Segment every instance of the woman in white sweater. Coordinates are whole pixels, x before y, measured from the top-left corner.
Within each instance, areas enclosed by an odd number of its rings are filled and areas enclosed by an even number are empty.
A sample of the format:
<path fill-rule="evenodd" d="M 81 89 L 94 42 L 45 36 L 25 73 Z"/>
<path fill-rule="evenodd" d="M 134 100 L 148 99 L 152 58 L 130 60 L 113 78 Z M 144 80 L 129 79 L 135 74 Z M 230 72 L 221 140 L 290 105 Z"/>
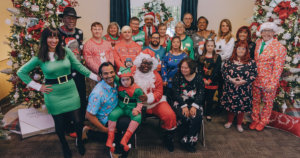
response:
<path fill-rule="evenodd" d="M 226 19 L 223 19 L 220 23 L 219 29 L 217 37 L 215 37 L 216 53 L 220 55 L 222 60 L 222 68 L 224 64 L 232 55 L 232 54 L 234 47 L 234 38 L 232 34 L 232 26 L 230 20 Z M 222 77 L 219 78 L 218 93 L 218 95 L 219 101 L 221 97 L 223 92 L 223 87 L 224 81 Z M 222 75 L 220 74 L 219 74 L 220 76 Z M 220 103 L 219 104 L 220 106 Z"/>
<path fill-rule="evenodd" d="M 220 23 L 218 34 L 216 38 L 215 37 L 216 48 L 216 52 L 220 55 L 222 59 L 222 63 L 223 63 L 231 57 L 233 51 L 234 45 L 234 39 L 232 33 L 232 26 L 230 20 L 226 19 L 223 19 Z"/>

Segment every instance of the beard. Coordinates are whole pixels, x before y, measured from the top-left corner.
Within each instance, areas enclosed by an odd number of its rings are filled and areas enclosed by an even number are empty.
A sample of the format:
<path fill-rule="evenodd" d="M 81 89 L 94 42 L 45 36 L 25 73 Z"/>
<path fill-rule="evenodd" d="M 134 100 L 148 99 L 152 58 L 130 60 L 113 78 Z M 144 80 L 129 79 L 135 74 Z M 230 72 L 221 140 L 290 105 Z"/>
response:
<path fill-rule="evenodd" d="M 159 42 L 152 42 L 151 40 L 151 45 L 155 47 L 159 46 Z"/>
<path fill-rule="evenodd" d="M 150 92 L 152 92 L 152 89 L 156 88 L 155 87 L 155 75 L 153 71 L 147 72 L 149 73 L 144 73 L 142 72 L 138 69 L 137 69 L 134 76 L 135 83 L 142 89 L 145 94 L 147 94 L 147 93 L 150 88 Z"/>

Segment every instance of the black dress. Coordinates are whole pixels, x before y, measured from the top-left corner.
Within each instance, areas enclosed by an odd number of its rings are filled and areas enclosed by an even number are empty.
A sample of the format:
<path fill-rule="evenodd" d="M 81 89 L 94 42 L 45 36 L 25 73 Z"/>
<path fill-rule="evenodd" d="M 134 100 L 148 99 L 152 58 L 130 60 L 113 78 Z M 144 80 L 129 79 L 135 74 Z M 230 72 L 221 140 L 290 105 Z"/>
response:
<path fill-rule="evenodd" d="M 202 118 L 202 107 L 204 92 L 204 83 L 202 78 L 200 74 L 198 72 L 195 76 L 193 80 L 189 81 L 186 80 L 182 74 L 178 72 L 173 78 L 173 84 L 172 88 L 174 96 L 173 95 L 174 101 L 173 108 L 176 114 L 179 127 L 178 128 L 180 135 L 181 141 L 184 143 L 188 143 L 193 146 L 195 145 L 198 139 L 198 134 L 201 126 Z M 197 108 L 197 112 L 196 110 L 196 115 L 194 118 L 190 117 L 188 118 L 183 115 L 182 114 L 182 108 L 187 107 L 188 107 L 189 110 L 192 106 Z"/>
<path fill-rule="evenodd" d="M 257 68 L 254 60 L 249 61 L 247 64 L 241 64 L 239 65 L 235 64 L 229 60 L 227 61 L 226 61 L 222 69 L 222 75 L 225 81 L 223 88 L 223 93 L 221 99 L 221 104 L 227 111 L 236 113 L 245 112 L 250 112 L 252 109 L 252 83 L 257 75 Z M 239 75 L 243 80 L 247 81 L 247 83 L 238 87 L 229 81 L 229 77 L 234 78 L 238 77 Z"/>

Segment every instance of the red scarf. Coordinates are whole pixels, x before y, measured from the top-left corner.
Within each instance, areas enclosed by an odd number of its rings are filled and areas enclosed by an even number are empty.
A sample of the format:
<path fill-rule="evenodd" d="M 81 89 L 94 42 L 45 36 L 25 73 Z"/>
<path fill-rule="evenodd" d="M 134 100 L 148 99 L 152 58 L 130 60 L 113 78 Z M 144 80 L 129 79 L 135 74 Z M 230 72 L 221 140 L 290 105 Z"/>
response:
<path fill-rule="evenodd" d="M 130 96 L 128 97 L 132 97 L 136 89 L 140 87 L 138 85 L 134 83 L 134 84 L 129 87 L 119 86 L 118 91 L 126 91 L 126 93 Z"/>

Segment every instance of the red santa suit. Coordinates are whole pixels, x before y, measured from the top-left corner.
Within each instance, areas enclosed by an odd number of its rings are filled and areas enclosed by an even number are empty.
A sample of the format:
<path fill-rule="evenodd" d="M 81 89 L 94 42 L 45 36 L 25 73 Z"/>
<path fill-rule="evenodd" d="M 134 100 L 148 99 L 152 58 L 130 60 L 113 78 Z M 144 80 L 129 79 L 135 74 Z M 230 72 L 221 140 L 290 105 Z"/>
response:
<path fill-rule="evenodd" d="M 168 103 L 167 104 L 166 98 L 163 94 L 163 82 L 161 77 L 157 71 L 155 70 L 157 67 L 158 63 L 157 59 L 153 56 L 152 58 L 149 54 L 144 54 L 144 51 L 137 56 L 135 62 L 134 60 L 134 65 L 137 67 L 134 77 L 136 84 L 139 85 L 147 96 L 147 103 L 144 104 L 147 108 L 146 114 L 153 114 L 159 117 L 162 121 L 162 128 L 168 130 L 172 130 L 176 128 L 176 116 L 174 112 Z M 138 68 L 140 65 L 143 59 L 147 59 L 148 61 L 152 61 L 153 64 L 152 69 L 150 72 L 146 73 L 141 72 Z"/>

